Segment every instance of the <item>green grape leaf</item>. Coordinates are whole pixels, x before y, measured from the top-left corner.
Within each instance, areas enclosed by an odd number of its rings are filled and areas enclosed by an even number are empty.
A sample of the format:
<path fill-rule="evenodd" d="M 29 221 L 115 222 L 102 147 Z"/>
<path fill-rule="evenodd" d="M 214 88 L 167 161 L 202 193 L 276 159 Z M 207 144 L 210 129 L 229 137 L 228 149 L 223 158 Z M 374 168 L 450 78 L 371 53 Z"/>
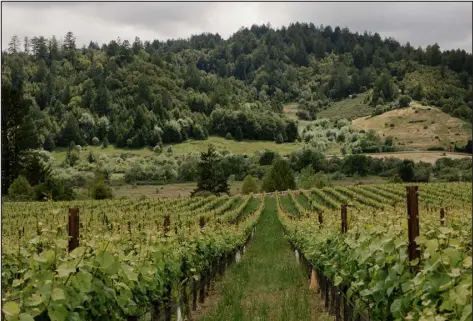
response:
<path fill-rule="evenodd" d="M 68 313 L 67 309 L 63 306 L 54 304 L 55 305 L 50 305 L 48 309 L 48 316 L 50 317 L 51 321 L 65 321 L 68 315 Z"/>
<path fill-rule="evenodd" d="M 472 266 L 472 257 L 470 256 L 466 257 L 465 257 L 462 262 L 462 266 L 465 268 L 471 268 Z"/>
<path fill-rule="evenodd" d="M 57 268 L 57 270 L 58 276 L 62 278 L 65 277 L 69 276 L 69 274 L 73 273 L 77 270 L 76 269 L 72 262 L 66 262 L 62 264 Z"/>
<path fill-rule="evenodd" d="M 34 321 L 33 315 L 32 317 L 30 314 L 25 313 L 21 313 L 19 316 L 19 321 Z"/>
<path fill-rule="evenodd" d="M 13 279 L 12 286 L 15 287 L 19 286 L 24 283 L 24 280 L 20 279 L 15 279 L 14 281 Z"/>
<path fill-rule="evenodd" d="M 51 295 L 51 299 L 54 301 L 64 300 L 66 298 L 63 290 L 59 288 L 54 288 Z"/>
<path fill-rule="evenodd" d="M 5 315 L 6 320 L 10 320 L 18 316 L 20 312 L 20 308 L 18 304 L 15 302 L 10 301 L 3 305 L 2 310 Z"/>
<path fill-rule="evenodd" d="M 396 317 L 401 317 L 402 315 L 403 308 L 402 305 L 402 299 L 396 299 L 396 301 L 395 299 L 391 305 L 390 310 L 390 312 Z"/>

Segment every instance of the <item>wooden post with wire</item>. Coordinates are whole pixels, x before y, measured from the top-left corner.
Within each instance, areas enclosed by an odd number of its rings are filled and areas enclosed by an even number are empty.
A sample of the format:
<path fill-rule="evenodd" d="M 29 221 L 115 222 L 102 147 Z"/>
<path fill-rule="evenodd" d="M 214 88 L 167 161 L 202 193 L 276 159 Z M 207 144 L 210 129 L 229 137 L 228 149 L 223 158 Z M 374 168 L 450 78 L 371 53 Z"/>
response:
<path fill-rule="evenodd" d="M 440 222 L 441 226 L 444 226 L 445 224 L 445 210 L 446 209 L 442 208 L 440 210 Z"/>
<path fill-rule="evenodd" d="M 164 227 L 164 231 L 166 234 L 169 233 L 170 229 L 170 215 L 166 215 L 164 218 L 163 227 Z"/>
<path fill-rule="evenodd" d="M 342 204 L 341 207 L 341 229 L 342 233 L 346 233 L 348 229 L 347 220 L 347 206 L 346 204 Z"/>
<path fill-rule="evenodd" d="M 412 261 L 419 259 L 420 261 L 420 251 L 415 240 L 415 238 L 419 236 L 419 221 L 418 198 L 418 186 L 406 186 L 407 194 L 407 200 L 408 222 L 408 237 L 409 243 L 408 247 L 409 251 L 409 260 Z"/>
<path fill-rule="evenodd" d="M 77 208 L 69 208 L 68 225 L 68 232 L 69 238 L 68 249 L 69 253 L 79 246 L 79 209 Z"/>

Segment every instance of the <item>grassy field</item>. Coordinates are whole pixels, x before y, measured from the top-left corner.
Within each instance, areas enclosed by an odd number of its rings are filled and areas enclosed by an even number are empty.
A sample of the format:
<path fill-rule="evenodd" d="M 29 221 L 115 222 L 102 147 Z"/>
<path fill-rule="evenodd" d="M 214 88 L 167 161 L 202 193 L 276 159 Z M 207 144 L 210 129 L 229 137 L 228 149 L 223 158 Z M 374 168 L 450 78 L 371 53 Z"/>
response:
<path fill-rule="evenodd" d="M 180 155 L 187 154 L 191 152 L 202 152 L 207 150 L 208 144 L 213 144 L 217 150 L 223 150 L 225 149 L 236 154 L 245 154 L 252 155 L 256 152 L 262 150 L 267 149 L 275 151 L 283 155 L 291 153 L 301 148 L 304 144 L 300 143 L 291 143 L 277 144 L 271 141 L 252 141 L 248 140 L 242 141 L 230 141 L 220 137 L 213 136 L 206 140 L 191 140 L 178 144 L 172 145 L 174 155 Z M 148 156 L 153 155 L 153 150 L 146 148 L 137 149 L 117 148 L 111 145 L 106 148 L 104 148 L 97 146 L 87 146 L 82 149 L 81 156 L 82 159 L 86 159 L 90 151 L 97 155 L 101 154 L 110 155 L 119 155 L 123 153 L 133 154 L 137 156 Z M 52 156 L 58 161 L 62 161 L 65 159 L 67 152 L 67 148 L 58 148 L 52 152 Z M 168 145 L 164 146 L 164 150 L 165 152 Z"/>
<path fill-rule="evenodd" d="M 430 147 L 444 147 L 449 146 L 451 142 L 460 142 L 464 143 L 471 138 L 471 124 L 449 115 L 433 107 L 426 107 L 412 102 L 411 107 L 393 110 L 374 117 L 364 117 L 358 118 L 352 121 L 353 126 L 358 129 L 371 130 L 375 130 L 380 136 L 393 136 L 396 147 L 425 150 Z"/>
<path fill-rule="evenodd" d="M 351 120 L 356 118 L 365 116 L 370 115 L 374 108 L 362 102 L 365 99 L 366 93 L 361 93 L 363 94 L 358 94 L 356 98 L 349 99 L 345 99 L 337 102 L 332 103 L 327 109 L 317 113 L 317 118 L 343 118 Z"/>
<path fill-rule="evenodd" d="M 252 155 L 256 152 L 262 150 L 267 149 L 275 151 L 281 154 L 288 154 L 302 147 L 302 143 L 291 143 L 277 144 L 271 141 L 252 141 L 248 140 L 242 141 L 230 141 L 220 137 L 211 136 L 207 141 L 190 140 L 179 144 L 173 145 L 174 154 L 185 154 L 191 151 L 201 152 L 206 150 L 209 143 L 211 143 L 215 146 L 217 150 L 221 150 L 225 149 L 236 154 L 245 154 Z"/>
<path fill-rule="evenodd" d="M 90 151 L 97 155 L 101 154 L 110 155 L 119 155 L 123 153 L 129 153 L 133 154 L 137 156 L 146 156 L 153 155 L 153 151 L 147 148 L 135 149 L 121 148 L 117 148 L 110 144 L 107 148 L 105 148 L 98 146 L 86 146 L 82 148 L 80 155 L 81 159 L 86 159 Z M 66 157 L 67 152 L 68 148 L 57 148 L 52 152 L 52 156 L 58 161 L 63 161 Z"/>
<path fill-rule="evenodd" d="M 209 303 L 199 309 L 193 316 L 193 320 L 207 321 L 228 320 L 237 321 L 250 320 L 293 321 L 334 320 L 324 312 L 323 302 L 320 296 L 309 290 L 309 282 L 304 267 L 297 263 L 288 242 L 284 239 L 282 227 L 277 217 L 275 198 L 268 198 L 262 216 L 256 227 L 255 237 L 249 244 L 241 262 L 233 265 L 228 269 L 223 277 L 222 282 L 217 284 L 216 292 L 209 299 Z"/>
<path fill-rule="evenodd" d="M 190 193 L 196 188 L 197 184 L 196 182 L 188 182 L 186 183 L 178 183 L 162 185 L 129 185 L 129 184 L 117 186 L 112 186 L 114 198 L 118 198 L 125 197 L 131 199 L 138 199 L 142 197 L 156 198 L 165 197 L 185 197 L 190 196 Z M 231 195 L 235 195 L 240 194 L 242 182 L 240 181 L 229 182 L 230 191 Z M 85 199 L 88 198 L 86 189 L 85 188 L 78 191 L 81 199 Z"/>

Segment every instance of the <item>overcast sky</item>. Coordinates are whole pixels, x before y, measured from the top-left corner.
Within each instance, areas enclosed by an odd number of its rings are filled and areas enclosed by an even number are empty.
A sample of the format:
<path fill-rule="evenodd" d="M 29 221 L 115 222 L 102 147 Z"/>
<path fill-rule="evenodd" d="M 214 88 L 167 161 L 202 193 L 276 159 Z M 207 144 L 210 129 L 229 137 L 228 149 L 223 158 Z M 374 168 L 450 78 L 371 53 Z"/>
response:
<path fill-rule="evenodd" d="M 248 28 L 253 24 L 260 24 L 270 22 L 273 27 L 279 27 L 295 21 L 335 26 L 347 27 L 352 31 L 366 31 L 377 32 L 383 37 L 393 37 L 402 43 L 409 41 L 413 46 L 425 46 L 437 42 L 442 49 L 462 48 L 471 53 L 472 45 L 472 3 L 338 3 L 214 3 L 46 3 L 8 3 L 2 2 L 2 45 L 4 49 L 12 35 L 23 37 L 44 36 L 49 39 L 54 34 L 59 40 L 70 30 L 76 35 L 78 47 L 95 40 L 100 44 L 117 38 L 133 40 L 136 35 L 145 40 L 176 38 L 186 38 L 193 34 L 205 32 L 219 33 L 222 37 L 226 38 L 243 26 Z"/>

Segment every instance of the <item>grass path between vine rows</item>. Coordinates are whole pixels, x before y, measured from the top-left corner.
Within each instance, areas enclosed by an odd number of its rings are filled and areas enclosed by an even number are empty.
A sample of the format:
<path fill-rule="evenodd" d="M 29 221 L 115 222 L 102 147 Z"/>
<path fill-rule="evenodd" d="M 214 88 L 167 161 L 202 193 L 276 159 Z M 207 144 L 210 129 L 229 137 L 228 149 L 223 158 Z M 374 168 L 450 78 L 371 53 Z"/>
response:
<path fill-rule="evenodd" d="M 234 263 L 226 272 L 221 281 L 217 283 L 216 292 L 209 297 L 209 302 L 193 318 L 200 321 L 264 321 L 297 321 L 314 320 L 321 321 L 333 319 L 324 312 L 323 303 L 320 296 L 309 290 L 309 281 L 302 265 L 298 264 L 288 242 L 284 239 L 283 230 L 277 216 L 276 203 L 275 198 L 267 198 L 264 211 L 261 218 L 256 227 L 255 237 L 251 240 L 240 263 Z"/>

